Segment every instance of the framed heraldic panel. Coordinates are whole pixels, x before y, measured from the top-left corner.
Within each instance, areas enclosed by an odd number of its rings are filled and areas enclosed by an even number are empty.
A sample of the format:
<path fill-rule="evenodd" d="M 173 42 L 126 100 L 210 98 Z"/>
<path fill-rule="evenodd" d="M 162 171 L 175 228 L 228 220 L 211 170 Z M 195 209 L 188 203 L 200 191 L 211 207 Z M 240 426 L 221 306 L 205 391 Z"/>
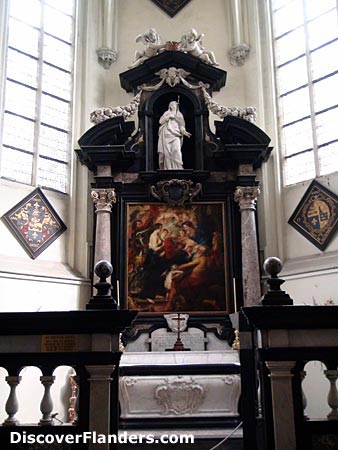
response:
<path fill-rule="evenodd" d="M 288 222 L 294 228 L 319 249 L 323 252 L 334 235 L 338 227 L 338 196 L 314 180 L 308 188 Z"/>
<path fill-rule="evenodd" d="M 126 206 L 127 221 L 126 262 L 127 266 L 125 270 L 126 277 L 125 286 L 128 309 L 136 309 L 141 312 L 152 313 L 177 312 L 181 311 L 198 313 L 223 312 L 229 311 L 229 301 L 227 263 L 225 208 L 223 202 L 203 202 L 180 206 L 174 206 L 163 203 L 143 203 L 129 202 Z"/>
<path fill-rule="evenodd" d="M 4 214 L 2 218 L 9 229 L 32 259 L 34 259 L 39 255 L 57 239 L 67 228 L 49 201 L 40 188 L 37 188 Z"/>

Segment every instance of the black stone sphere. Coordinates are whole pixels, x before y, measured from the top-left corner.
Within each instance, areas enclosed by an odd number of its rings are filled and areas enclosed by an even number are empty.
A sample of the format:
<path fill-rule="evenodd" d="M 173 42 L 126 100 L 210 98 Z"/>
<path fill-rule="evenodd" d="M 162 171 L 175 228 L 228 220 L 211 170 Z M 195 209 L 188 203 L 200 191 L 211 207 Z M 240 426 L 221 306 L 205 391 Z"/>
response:
<path fill-rule="evenodd" d="M 278 273 L 280 273 L 282 269 L 282 263 L 280 259 L 276 257 L 270 257 L 266 259 L 263 265 L 264 271 L 268 274 L 273 277 L 276 277 Z"/>
<path fill-rule="evenodd" d="M 110 262 L 106 260 L 99 260 L 95 265 L 94 270 L 97 276 L 101 279 L 105 279 L 109 277 L 113 272 L 113 268 Z"/>

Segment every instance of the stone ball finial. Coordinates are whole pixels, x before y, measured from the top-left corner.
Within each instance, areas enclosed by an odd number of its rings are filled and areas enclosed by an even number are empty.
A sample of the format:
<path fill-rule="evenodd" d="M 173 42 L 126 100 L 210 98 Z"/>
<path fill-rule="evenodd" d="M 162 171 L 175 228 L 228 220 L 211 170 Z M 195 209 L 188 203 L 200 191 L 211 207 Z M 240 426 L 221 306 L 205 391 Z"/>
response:
<path fill-rule="evenodd" d="M 101 280 L 110 277 L 113 272 L 113 268 L 110 262 L 106 260 L 99 260 L 95 265 L 94 269 L 95 273 Z"/>
<path fill-rule="evenodd" d="M 277 277 L 277 274 L 280 273 L 283 267 L 282 263 L 280 259 L 276 257 L 270 257 L 265 260 L 265 261 L 263 265 L 264 271 L 268 274 L 273 278 Z"/>

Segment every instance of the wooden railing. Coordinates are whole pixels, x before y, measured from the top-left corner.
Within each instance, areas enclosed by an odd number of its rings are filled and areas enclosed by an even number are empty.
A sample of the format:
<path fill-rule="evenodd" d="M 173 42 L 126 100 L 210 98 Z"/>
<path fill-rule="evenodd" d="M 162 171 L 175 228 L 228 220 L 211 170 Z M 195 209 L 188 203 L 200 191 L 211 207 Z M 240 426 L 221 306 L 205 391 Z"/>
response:
<path fill-rule="evenodd" d="M 242 389 L 242 411 L 244 450 L 326 450 L 338 448 L 338 395 L 336 382 L 338 377 L 338 306 L 293 306 L 290 297 L 279 288 L 283 281 L 279 279 L 276 272 L 267 270 L 271 277 L 269 281 L 270 289 L 262 300 L 262 305 L 242 309 L 239 314 L 241 375 Z M 306 399 L 301 385 L 306 375 L 303 367 L 310 361 L 321 361 L 326 367 L 324 374 L 328 380 L 327 387 L 329 412 L 325 420 L 313 420 L 304 413 Z M 316 395 L 317 389 L 314 385 L 311 395 Z"/>
<path fill-rule="evenodd" d="M 118 414 L 118 367 L 121 354 L 119 350 L 119 334 L 130 325 L 137 312 L 113 310 L 89 310 L 85 311 L 20 313 L 0 313 L 0 367 L 6 368 L 8 375 L 6 379 L 10 389 L 7 400 L 1 407 L 5 408 L 7 416 L 0 428 L 0 449 L 19 449 L 27 447 L 9 443 L 11 431 L 30 434 L 74 435 L 89 431 L 105 434 L 117 434 Z M 75 395 L 79 394 L 77 406 L 76 419 L 63 425 L 55 419 L 53 412 L 53 400 L 51 394 L 51 388 L 55 380 L 54 371 L 59 366 L 68 366 L 73 368 L 76 374 L 73 383 Z M 42 374 L 40 379 L 43 389 L 41 398 L 31 397 L 31 404 L 40 404 L 41 416 L 37 423 L 20 423 L 16 416 L 22 406 L 17 398 L 16 392 L 22 378 L 21 374 L 23 367 L 34 366 L 39 368 Z M 98 447 L 89 441 L 86 445 L 78 444 L 71 448 L 86 449 L 94 449 Z M 108 449 L 109 445 L 100 445 L 100 450 Z"/>

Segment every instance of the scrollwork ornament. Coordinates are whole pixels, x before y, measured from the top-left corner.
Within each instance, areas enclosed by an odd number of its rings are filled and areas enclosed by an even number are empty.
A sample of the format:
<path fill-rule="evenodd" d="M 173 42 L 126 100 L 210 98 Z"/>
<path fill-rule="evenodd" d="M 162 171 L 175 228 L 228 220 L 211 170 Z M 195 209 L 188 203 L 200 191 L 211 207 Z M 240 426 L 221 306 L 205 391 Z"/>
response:
<path fill-rule="evenodd" d="M 159 385 L 155 390 L 154 395 L 155 398 L 162 408 L 161 414 L 165 415 L 176 414 L 174 415 L 192 414 L 198 409 L 205 396 L 205 390 L 203 386 L 197 383 L 190 378 L 182 377 L 178 377 L 173 380 L 165 379 L 163 384 Z"/>
<path fill-rule="evenodd" d="M 195 197 L 201 192 L 202 187 L 201 183 L 196 183 L 196 185 L 190 180 L 171 179 L 171 180 L 160 181 L 155 185 L 150 186 L 150 190 L 153 197 L 158 200 L 167 203 L 172 206 L 181 206 L 187 202 L 192 202 Z"/>
<path fill-rule="evenodd" d="M 91 196 L 94 204 L 96 208 L 96 213 L 101 212 L 111 212 L 111 208 L 113 203 L 116 203 L 117 200 L 115 190 L 113 189 L 96 189 L 91 191 Z"/>
<path fill-rule="evenodd" d="M 239 206 L 241 211 L 247 209 L 255 210 L 256 209 L 256 205 L 257 199 L 260 194 L 260 190 L 258 186 L 254 186 L 256 187 L 237 187 L 234 196 L 235 201 L 239 203 Z"/>

